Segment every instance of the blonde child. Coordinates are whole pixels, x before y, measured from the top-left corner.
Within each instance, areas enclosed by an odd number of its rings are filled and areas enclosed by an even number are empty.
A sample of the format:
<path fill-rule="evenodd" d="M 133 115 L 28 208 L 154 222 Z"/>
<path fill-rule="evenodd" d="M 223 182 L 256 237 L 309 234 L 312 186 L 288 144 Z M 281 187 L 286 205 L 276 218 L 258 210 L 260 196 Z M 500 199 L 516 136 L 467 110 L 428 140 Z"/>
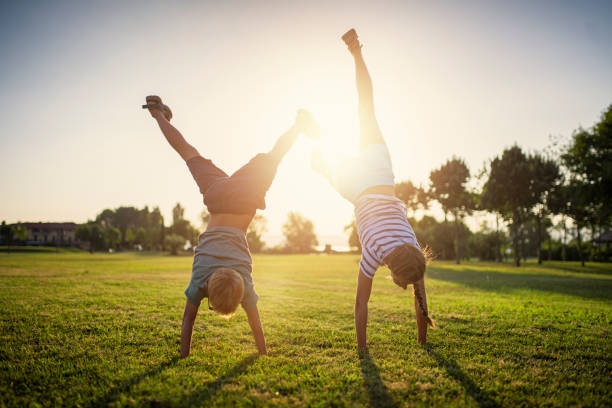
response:
<path fill-rule="evenodd" d="M 317 137 L 317 128 L 307 111 L 299 110 L 295 122 L 277 141 L 269 153 L 259 153 L 245 165 L 230 176 L 199 153 L 170 122 L 173 112 L 156 96 L 147 96 L 145 106 L 158 124 L 167 141 L 186 163 L 199 188 L 211 216 L 205 232 L 201 234 L 195 252 L 190 283 L 185 291 L 186 301 L 181 331 L 181 358 L 187 358 L 190 353 L 193 327 L 202 299 L 208 298 L 209 308 L 222 316 L 230 317 L 240 304 L 245 310 L 258 352 L 263 355 L 267 354 L 266 343 L 257 306 L 258 296 L 255 291 L 252 276 L 252 260 L 246 240 L 246 231 L 257 209 L 265 209 L 265 196 L 275 176 L 278 165 L 293 144 L 299 133 L 307 133 L 312 137 Z"/>

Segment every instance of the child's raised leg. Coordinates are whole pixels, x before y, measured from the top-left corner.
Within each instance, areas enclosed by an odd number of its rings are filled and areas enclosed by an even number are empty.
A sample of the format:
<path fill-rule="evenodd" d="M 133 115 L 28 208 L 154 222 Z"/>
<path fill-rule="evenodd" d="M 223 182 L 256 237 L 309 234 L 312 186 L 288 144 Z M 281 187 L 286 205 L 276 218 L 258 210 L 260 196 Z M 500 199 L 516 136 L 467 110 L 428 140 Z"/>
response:
<path fill-rule="evenodd" d="M 384 144 L 385 142 L 376 119 L 374 105 L 372 81 L 363 57 L 361 47 L 355 29 L 351 29 L 342 36 L 342 37 L 354 59 L 358 100 L 360 127 L 360 150 L 371 144 Z"/>

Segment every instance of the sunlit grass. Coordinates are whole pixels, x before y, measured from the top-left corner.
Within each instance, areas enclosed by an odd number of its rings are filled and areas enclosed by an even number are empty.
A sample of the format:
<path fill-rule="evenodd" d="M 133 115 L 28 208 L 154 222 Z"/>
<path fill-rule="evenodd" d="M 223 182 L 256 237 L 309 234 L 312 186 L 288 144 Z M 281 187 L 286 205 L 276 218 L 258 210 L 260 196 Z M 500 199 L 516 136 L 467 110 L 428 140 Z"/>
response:
<path fill-rule="evenodd" d="M 184 304 L 183 291 L 188 282 L 192 258 L 150 254 L 16 253 L 0 255 L 0 406 L 370 406 L 607 406 L 612 396 L 610 374 L 612 306 L 612 273 L 608 265 L 538 264 L 530 262 L 518 269 L 510 265 L 472 262 L 460 265 L 436 262 L 429 268 L 427 285 L 430 309 L 439 328 L 430 331 L 428 347 L 418 346 L 410 291 L 403 291 L 388 281 L 385 268 L 378 271 L 370 304 L 369 355 L 359 358 L 355 349 L 353 311 L 358 255 L 254 256 L 254 280 L 260 297 L 259 306 L 270 355 L 259 358 L 243 311 L 227 321 L 203 309 L 195 325 L 192 355 L 187 361 L 178 359 L 180 321 Z"/>

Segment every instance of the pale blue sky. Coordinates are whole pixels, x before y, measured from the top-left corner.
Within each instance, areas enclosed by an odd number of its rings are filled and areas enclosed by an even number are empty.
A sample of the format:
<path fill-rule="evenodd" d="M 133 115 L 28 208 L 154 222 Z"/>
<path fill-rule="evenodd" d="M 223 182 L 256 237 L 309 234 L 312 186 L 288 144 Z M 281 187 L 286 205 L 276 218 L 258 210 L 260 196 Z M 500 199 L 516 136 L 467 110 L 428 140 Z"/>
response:
<path fill-rule="evenodd" d="M 309 108 L 319 120 L 330 145 L 356 142 L 356 106 L 352 61 L 339 37 L 347 29 L 355 26 L 364 45 L 364 54 L 373 77 L 378 118 L 391 150 L 397 180 L 426 183 L 429 173 L 454 155 L 464 159 L 473 173 L 514 143 L 531 152 L 548 146 L 550 135 L 569 137 L 575 128 L 591 126 L 612 101 L 612 5 L 605 1 L 346 1 L 86 1 L 20 1 L 0 6 L 0 103 L 3 113 L 0 128 L 0 221 L 88 221 L 105 208 L 158 206 L 170 222 L 172 206 L 179 201 L 194 224 L 202 208 L 202 198 L 182 161 L 167 145 L 150 116 L 139 108 L 147 94 L 157 93 L 174 109 L 173 122 L 198 149 L 230 173 L 258 152 L 267 150 L 292 121 L 297 108 Z M 278 235 L 289 211 L 297 211 L 313 221 L 318 235 L 343 235 L 342 227 L 350 222 L 353 208 L 308 167 L 312 144 L 301 139 L 282 163 L 262 213 L 268 220 L 269 235 Z"/>

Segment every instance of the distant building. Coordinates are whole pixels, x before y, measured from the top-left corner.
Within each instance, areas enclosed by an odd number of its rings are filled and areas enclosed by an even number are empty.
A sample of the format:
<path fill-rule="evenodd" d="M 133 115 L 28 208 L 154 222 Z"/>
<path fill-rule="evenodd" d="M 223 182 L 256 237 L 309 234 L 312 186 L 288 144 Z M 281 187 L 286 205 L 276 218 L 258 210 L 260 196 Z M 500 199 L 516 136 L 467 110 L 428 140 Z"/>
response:
<path fill-rule="evenodd" d="M 71 222 L 56 223 L 50 222 L 45 222 L 31 223 L 19 223 L 26 228 L 27 234 L 26 245 L 33 245 L 56 246 L 74 246 L 77 242 L 75 235 L 78 224 Z"/>

